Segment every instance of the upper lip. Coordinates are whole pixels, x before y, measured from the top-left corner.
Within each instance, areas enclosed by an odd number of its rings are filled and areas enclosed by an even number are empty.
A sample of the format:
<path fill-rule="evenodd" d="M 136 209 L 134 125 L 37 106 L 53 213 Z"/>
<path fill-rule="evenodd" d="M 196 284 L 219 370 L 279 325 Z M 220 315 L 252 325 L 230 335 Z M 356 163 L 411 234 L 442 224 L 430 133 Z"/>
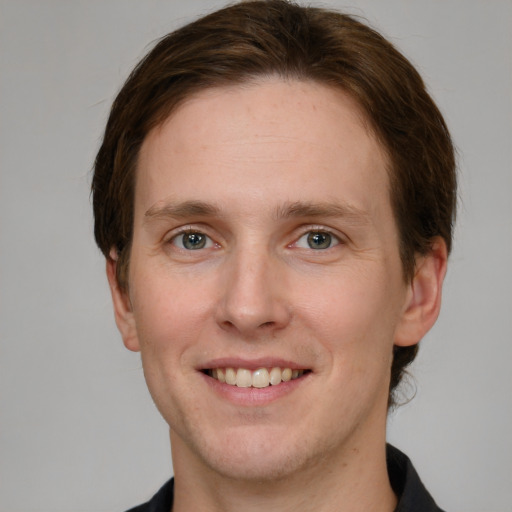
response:
<path fill-rule="evenodd" d="M 224 357 L 222 358 L 217 358 L 209 361 L 199 367 L 198 370 L 205 370 L 219 368 L 243 368 L 253 371 L 262 368 L 272 368 L 276 367 L 283 368 L 289 368 L 293 370 L 298 370 L 309 369 L 308 366 L 293 361 L 280 358 L 270 357 L 264 357 L 253 359 L 236 358 L 228 357 Z"/>

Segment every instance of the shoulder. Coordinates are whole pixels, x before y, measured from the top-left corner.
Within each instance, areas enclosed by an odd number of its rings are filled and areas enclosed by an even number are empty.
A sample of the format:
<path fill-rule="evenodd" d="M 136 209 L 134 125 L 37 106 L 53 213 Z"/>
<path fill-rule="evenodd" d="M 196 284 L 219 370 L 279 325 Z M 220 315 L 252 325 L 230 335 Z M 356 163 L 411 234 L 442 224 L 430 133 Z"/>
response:
<path fill-rule="evenodd" d="M 169 512 L 171 509 L 173 501 L 174 480 L 172 479 L 163 485 L 157 493 L 147 502 L 130 509 L 126 512 Z"/>
<path fill-rule="evenodd" d="M 437 505 L 423 484 L 410 459 L 402 452 L 391 445 L 387 445 L 387 460 L 388 472 L 391 485 L 398 498 L 398 504 L 395 512 L 444 512 Z"/>

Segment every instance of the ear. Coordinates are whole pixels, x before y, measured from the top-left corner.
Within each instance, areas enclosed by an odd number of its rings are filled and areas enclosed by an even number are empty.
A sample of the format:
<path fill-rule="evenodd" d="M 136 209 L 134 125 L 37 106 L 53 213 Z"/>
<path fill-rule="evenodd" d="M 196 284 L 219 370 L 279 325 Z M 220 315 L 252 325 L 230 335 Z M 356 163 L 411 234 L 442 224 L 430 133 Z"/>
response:
<path fill-rule="evenodd" d="M 409 346 L 417 344 L 431 328 L 437 319 L 440 311 L 443 280 L 446 273 L 448 253 L 445 241 L 440 237 L 434 237 L 431 249 L 425 256 L 418 256 L 414 276 L 408 287 L 407 295 L 402 316 L 395 332 L 395 346 Z"/>
<path fill-rule="evenodd" d="M 109 256 L 106 260 L 106 271 L 112 297 L 116 324 L 120 332 L 125 346 L 132 351 L 140 351 L 140 347 L 136 329 L 136 325 L 130 299 L 127 292 L 120 288 L 117 278 L 117 270 L 118 258 L 116 249 L 112 249 Z"/>

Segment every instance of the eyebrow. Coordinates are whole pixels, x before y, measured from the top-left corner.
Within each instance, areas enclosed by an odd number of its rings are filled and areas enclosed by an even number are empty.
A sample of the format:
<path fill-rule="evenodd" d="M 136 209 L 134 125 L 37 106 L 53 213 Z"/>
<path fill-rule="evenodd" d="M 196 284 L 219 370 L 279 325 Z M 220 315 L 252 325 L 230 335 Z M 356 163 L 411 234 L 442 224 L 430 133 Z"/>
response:
<path fill-rule="evenodd" d="M 274 220 L 278 220 L 294 218 L 345 218 L 353 222 L 364 224 L 370 222 L 370 217 L 368 213 L 350 204 L 342 204 L 331 202 L 309 202 L 297 201 L 295 202 L 289 202 L 276 208 L 273 215 Z M 163 220 L 167 218 L 183 219 L 193 217 L 209 217 L 221 215 L 221 209 L 214 204 L 196 200 L 190 200 L 178 203 L 170 202 L 163 204 L 156 204 L 150 207 L 144 214 L 144 222 L 152 220 Z"/>
<path fill-rule="evenodd" d="M 346 218 L 352 222 L 367 223 L 370 221 L 370 216 L 366 211 L 349 204 L 342 204 L 331 202 L 324 202 L 318 203 L 297 201 L 299 202 L 291 202 L 277 208 L 275 214 L 275 220 L 282 219 L 303 217 L 314 218 Z"/>
<path fill-rule="evenodd" d="M 185 202 L 175 203 L 170 202 L 162 205 L 158 204 L 152 206 L 144 213 L 145 221 L 152 219 L 164 219 L 169 217 L 178 219 L 187 218 L 193 216 L 199 217 L 214 216 L 219 215 L 220 211 L 218 207 L 212 204 L 194 200 L 184 201 Z"/>

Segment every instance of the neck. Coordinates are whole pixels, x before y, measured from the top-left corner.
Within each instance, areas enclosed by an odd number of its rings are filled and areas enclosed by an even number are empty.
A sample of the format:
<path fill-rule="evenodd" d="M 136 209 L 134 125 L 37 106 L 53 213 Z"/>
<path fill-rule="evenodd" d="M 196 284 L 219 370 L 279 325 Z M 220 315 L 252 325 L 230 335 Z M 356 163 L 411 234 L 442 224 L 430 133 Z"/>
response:
<path fill-rule="evenodd" d="M 225 477 L 205 465 L 189 452 L 186 445 L 178 441 L 171 431 L 173 442 L 173 457 L 175 476 L 175 495 L 173 512 L 189 512 L 195 510 L 204 510 L 230 512 L 290 511 L 341 512 L 391 512 L 395 509 L 397 500 L 390 486 L 386 465 L 385 438 L 373 440 L 365 439 L 364 443 L 355 443 L 339 453 L 337 449 L 321 460 L 313 461 L 301 470 L 282 478 L 269 480 L 237 480 Z M 179 463 L 187 460 L 186 464 Z"/>

